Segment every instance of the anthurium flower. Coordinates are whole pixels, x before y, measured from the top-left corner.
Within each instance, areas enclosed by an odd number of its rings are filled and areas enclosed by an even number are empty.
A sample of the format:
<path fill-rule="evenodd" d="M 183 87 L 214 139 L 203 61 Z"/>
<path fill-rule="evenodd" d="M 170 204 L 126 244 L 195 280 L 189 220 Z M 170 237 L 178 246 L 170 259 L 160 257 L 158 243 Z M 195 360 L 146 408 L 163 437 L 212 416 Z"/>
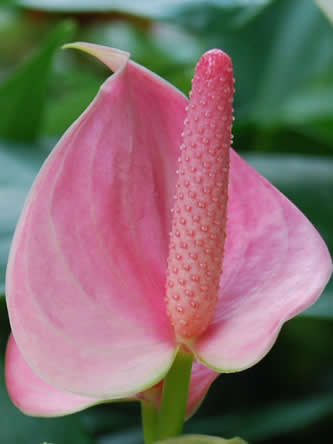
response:
<path fill-rule="evenodd" d="M 328 251 L 319 234 L 300 211 L 231 149 L 233 78 L 230 58 L 220 50 L 213 50 L 203 55 L 196 68 L 190 101 L 164 80 L 129 59 L 128 53 L 87 43 L 71 44 L 97 57 L 115 72 L 104 84 L 94 101 L 65 134 L 44 164 L 29 194 L 14 236 L 7 273 L 8 310 L 14 339 L 9 341 L 6 363 L 7 386 L 14 402 L 29 414 L 67 413 L 104 400 L 149 396 L 166 375 L 180 346 L 190 351 L 198 362 L 193 369 L 191 390 L 193 402 L 188 411 L 195 408 L 216 375 L 214 371 L 229 372 L 245 369 L 260 360 L 272 346 L 283 323 L 313 303 L 319 296 L 331 274 L 332 264 Z M 204 382 L 195 395 L 196 376 Z M 45 401 L 58 398 L 58 406 Z M 30 388 L 35 388 L 35 400 Z"/>

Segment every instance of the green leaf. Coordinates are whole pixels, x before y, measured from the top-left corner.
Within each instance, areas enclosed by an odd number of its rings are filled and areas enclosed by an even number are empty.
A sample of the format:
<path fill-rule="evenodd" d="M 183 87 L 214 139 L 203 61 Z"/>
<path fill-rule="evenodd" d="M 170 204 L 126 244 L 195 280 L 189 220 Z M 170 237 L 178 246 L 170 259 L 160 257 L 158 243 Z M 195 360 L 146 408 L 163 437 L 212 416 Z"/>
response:
<path fill-rule="evenodd" d="M 0 137 L 14 141 L 30 142 L 36 140 L 39 134 L 47 92 L 48 81 L 52 66 L 52 61 L 55 53 L 59 46 L 71 38 L 74 28 L 73 23 L 69 21 L 65 21 L 57 26 L 50 34 L 47 40 L 39 52 L 31 58 L 7 79 L 0 87 L 0 112 L 1 116 L 0 125 Z"/>
<path fill-rule="evenodd" d="M 261 23 L 267 17 L 273 26 L 270 30 L 270 37 L 267 41 L 267 50 L 264 69 L 259 77 L 254 111 L 257 117 L 265 120 L 269 118 L 270 113 L 275 113 L 275 107 L 282 104 L 287 100 L 291 92 L 297 91 L 315 76 L 329 67 L 333 60 L 333 55 L 331 49 L 331 43 L 333 36 L 333 30 L 313 3 L 306 0 L 282 0 L 271 5 L 260 18 Z M 274 24 L 271 22 L 274 16 Z"/>
<path fill-rule="evenodd" d="M 0 408 L 1 412 L 0 421 L 0 440 L 2 443 L 19 444 L 35 444 L 47 439 L 47 442 L 66 444 L 93 444 L 93 440 L 90 438 L 80 422 L 79 416 L 75 415 L 59 418 L 45 419 L 28 417 L 22 414 L 10 401 L 3 383 L 0 385 Z"/>
<path fill-rule="evenodd" d="M 210 436 L 206 435 L 185 435 L 179 437 L 165 440 L 156 442 L 156 444 L 246 444 L 245 441 L 237 437 L 229 440 L 217 437 Z"/>
<path fill-rule="evenodd" d="M 330 84 L 318 85 L 309 85 L 293 94 L 291 94 L 288 100 L 281 107 L 277 112 L 275 119 L 276 123 L 287 125 L 304 125 L 304 122 L 314 122 L 331 118 L 333 121 L 333 80 Z"/>
<path fill-rule="evenodd" d="M 235 100 L 236 118 L 254 122 L 260 126 L 273 126 L 284 120 L 283 113 L 290 99 L 311 87 L 313 81 L 324 74 L 332 78 L 333 56 L 332 48 L 333 29 L 313 1 L 306 0 L 280 0 L 267 3 L 265 7 L 241 28 L 229 28 L 221 25 L 219 21 L 212 18 L 206 21 L 202 19 L 196 32 L 200 32 L 207 48 L 212 47 L 220 47 L 230 54 L 233 60 L 236 82 L 236 95 Z M 189 23 L 188 27 L 193 30 L 193 26 Z"/>
<path fill-rule="evenodd" d="M 314 121 L 309 122 L 305 120 L 303 124 L 297 125 L 293 128 L 297 131 L 302 134 L 304 134 L 312 138 L 314 148 L 316 148 L 317 143 L 315 142 L 321 143 L 325 143 L 328 149 L 332 149 L 333 143 L 332 145 L 333 139 L 333 116 L 329 116 L 331 117 L 327 119 L 322 119 Z"/>
<path fill-rule="evenodd" d="M 151 0 L 136 2 L 129 0 L 98 0 L 94 3 L 83 0 L 77 2 L 34 0 L 20 0 L 20 5 L 55 11 L 117 11 L 181 25 L 192 32 L 202 48 L 221 47 L 232 56 L 237 84 L 237 90 L 235 104 L 236 116 L 240 123 L 253 122 L 259 126 L 275 127 L 281 125 L 298 125 L 303 122 L 310 137 L 312 132 L 326 143 L 332 140 L 332 134 L 326 127 L 321 131 L 318 127 L 318 119 L 330 120 L 327 126 L 332 128 L 333 114 L 332 107 L 333 85 L 327 85 L 323 88 L 315 88 L 313 83 L 324 75 L 332 79 L 333 73 L 333 53 L 331 49 L 333 37 L 333 28 L 313 0 L 283 0 L 275 1 L 263 0 L 211 1 L 162 0 L 158 2 Z M 175 73 L 167 73 L 155 66 L 164 62 L 168 64 L 170 60 L 160 53 L 151 50 L 151 46 L 146 42 L 139 43 L 141 38 L 137 33 L 138 46 L 133 51 L 134 60 L 139 53 L 139 61 L 175 83 L 186 92 L 189 85 L 189 75 L 181 75 L 180 69 Z M 110 46 L 126 47 L 127 34 L 120 30 L 118 24 L 112 32 L 113 23 L 110 29 L 115 41 Z M 164 40 L 176 56 L 180 50 L 177 44 L 170 43 L 166 37 Z M 192 61 L 187 60 L 187 66 L 177 66 L 185 72 L 196 61 L 197 55 L 193 56 Z M 88 41 L 105 42 L 105 36 L 96 32 L 97 37 Z M 99 23 L 96 30 L 102 27 Z"/>
<path fill-rule="evenodd" d="M 194 22 L 214 18 L 219 20 L 221 26 L 233 19 L 233 25 L 238 26 L 250 19 L 261 11 L 272 0 L 225 0 L 222 2 L 218 0 L 193 0 L 190 2 L 186 0 L 140 0 L 138 3 L 131 0 L 96 0 L 92 2 L 88 0 L 82 0 L 74 2 L 41 0 L 18 0 L 17 3 L 23 6 L 31 8 L 56 12 L 105 12 L 114 11 L 122 13 L 146 17 L 152 19 L 180 19 L 181 21 Z"/>
<path fill-rule="evenodd" d="M 329 158 L 311 157 L 305 157 L 298 155 L 263 155 L 249 154 L 245 156 L 247 161 L 251 164 L 270 181 L 293 202 L 298 206 L 315 226 L 324 238 L 333 256 L 333 228 L 332 224 L 333 216 L 333 202 L 332 198 L 333 192 L 333 160 Z M 328 319 L 333 319 L 333 280 L 331 280 L 318 302 L 299 316 L 316 317 Z"/>
<path fill-rule="evenodd" d="M 124 430 L 124 431 L 105 436 L 97 440 L 97 444 L 142 444 L 143 442 L 143 436 L 141 428 L 137 428 L 129 429 L 128 428 Z"/>
<path fill-rule="evenodd" d="M 190 433 L 213 433 L 217 435 L 239 434 L 243 436 L 251 442 L 255 441 L 258 442 L 265 441 L 271 438 L 285 435 L 311 425 L 331 415 L 333 411 L 333 400 L 331 394 L 324 395 L 292 402 L 286 402 L 270 406 L 247 410 L 241 410 L 236 413 L 223 416 L 224 417 L 209 417 L 188 423 L 184 430 Z"/>

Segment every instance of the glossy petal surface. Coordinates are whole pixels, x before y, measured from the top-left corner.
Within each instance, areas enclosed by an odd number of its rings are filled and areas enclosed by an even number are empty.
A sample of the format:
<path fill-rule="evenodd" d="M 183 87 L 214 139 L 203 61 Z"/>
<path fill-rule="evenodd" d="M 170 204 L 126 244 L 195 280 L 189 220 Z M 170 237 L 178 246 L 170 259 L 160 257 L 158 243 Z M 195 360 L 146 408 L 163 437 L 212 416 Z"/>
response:
<path fill-rule="evenodd" d="M 231 158 L 231 164 L 227 230 L 224 265 L 218 305 L 214 320 L 193 348 L 199 358 L 213 368 L 223 371 L 235 371 L 251 366 L 265 355 L 274 342 L 283 323 L 316 301 L 332 273 L 332 262 L 326 246 L 319 234 L 302 213 L 284 196 L 233 151 Z"/>
<path fill-rule="evenodd" d="M 23 358 L 18 349 L 12 334 L 7 345 L 5 376 L 9 394 L 13 402 L 20 410 L 29 415 L 36 416 L 59 416 L 76 412 L 98 403 L 102 401 L 96 399 L 78 396 L 54 387 L 44 381 L 31 369 Z"/>
<path fill-rule="evenodd" d="M 30 366 L 47 381 L 61 388 L 80 394 L 106 398 L 123 396 L 140 391 L 161 379 L 171 364 L 175 350 L 174 336 L 167 317 L 164 304 L 166 259 L 168 250 L 168 233 L 170 229 L 170 209 L 176 173 L 176 161 L 185 112 L 186 99 L 170 85 L 150 72 L 131 62 L 121 52 L 119 61 L 115 52 L 111 65 L 118 69 L 117 73 L 106 81 L 96 99 L 66 133 L 46 161 L 33 186 L 20 219 L 13 242 L 7 273 L 7 295 L 11 323 L 16 342 Z"/>

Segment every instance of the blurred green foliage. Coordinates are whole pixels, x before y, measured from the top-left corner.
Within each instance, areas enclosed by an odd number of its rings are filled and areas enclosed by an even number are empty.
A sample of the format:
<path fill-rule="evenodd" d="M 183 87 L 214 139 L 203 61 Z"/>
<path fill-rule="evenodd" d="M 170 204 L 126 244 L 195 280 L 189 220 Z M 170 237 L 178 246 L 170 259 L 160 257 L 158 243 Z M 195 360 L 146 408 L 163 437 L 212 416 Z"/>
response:
<path fill-rule="evenodd" d="M 0 292 L 4 294 L 4 277 L 8 251 L 15 224 L 27 192 L 41 164 L 58 138 L 90 102 L 109 73 L 104 67 L 79 53 L 57 51 L 58 47 L 67 40 L 84 40 L 130 50 L 133 59 L 159 74 L 188 94 L 194 66 L 203 51 L 218 46 L 232 55 L 236 80 L 235 117 L 235 147 L 256 168 L 301 208 L 318 229 L 333 253 L 333 26 L 312 0 L 219 0 L 201 1 L 197 0 L 85 1 L 70 2 L 51 0 L 3 0 L 0 7 Z M 186 425 L 186 432 L 232 437 L 238 435 L 252 443 L 307 443 L 330 442 L 332 433 L 333 401 L 333 365 L 331 339 L 333 332 L 333 287 L 331 283 L 318 303 L 284 327 L 276 345 L 267 357 L 253 368 L 239 374 L 222 375 L 214 385 L 199 411 Z M 2 377 L 0 387 L 0 443 L 33 444 L 45 441 L 55 443 L 138 444 L 142 441 L 138 404 L 110 404 L 96 407 L 68 417 L 49 420 L 24 417 L 8 400 Z M 2 363 L 10 327 L 3 297 L 0 302 L 0 338 Z"/>
<path fill-rule="evenodd" d="M 226 440 L 222 438 L 204 435 L 184 435 L 179 437 L 165 440 L 163 441 L 159 441 L 155 444 L 247 444 L 242 439 L 238 438 L 234 438 L 230 440 Z"/>
<path fill-rule="evenodd" d="M 0 113 L 2 116 L 0 123 L 0 137 L 4 139 L 25 142 L 32 142 L 39 138 L 40 131 L 41 117 L 44 109 L 47 93 L 47 86 L 52 68 L 52 63 L 54 54 L 58 49 L 60 45 L 71 39 L 73 28 L 70 22 L 64 22 L 55 28 L 48 38 L 46 42 L 38 53 L 27 62 L 25 63 L 4 81 L 0 88 Z"/>

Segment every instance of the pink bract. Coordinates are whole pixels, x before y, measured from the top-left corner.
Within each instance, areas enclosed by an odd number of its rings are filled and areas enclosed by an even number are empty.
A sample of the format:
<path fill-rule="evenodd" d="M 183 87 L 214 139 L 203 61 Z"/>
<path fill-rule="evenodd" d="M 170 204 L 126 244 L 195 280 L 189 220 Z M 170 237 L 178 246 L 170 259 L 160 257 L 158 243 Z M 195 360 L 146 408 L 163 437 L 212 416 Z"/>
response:
<path fill-rule="evenodd" d="M 165 293 L 171 212 L 176 186 L 179 151 L 188 101 L 181 93 L 161 78 L 128 59 L 128 54 L 109 48 L 81 43 L 72 45 L 97 57 L 116 73 L 104 83 L 94 101 L 64 135 L 44 164 L 29 194 L 14 236 L 7 272 L 7 302 L 14 339 L 9 340 L 6 362 L 6 377 L 9 391 L 15 403 L 26 412 L 41 415 L 70 413 L 100 401 L 134 396 L 161 381 L 170 367 L 180 345 L 166 311 Z M 215 313 L 203 331 L 187 344 L 197 360 L 220 372 L 236 371 L 251 366 L 264 356 L 272 346 L 283 323 L 313 303 L 320 295 L 332 272 L 332 262 L 323 240 L 305 216 L 277 190 L 234 152 L 230 149 L 230 162 L 226 232 L 223 267 Z M 201 375 L 202 387 L 195 383 L 191 388 L 188 414 L 202 398 L 217 373 L 197 363 L 192 378 Z M 22 384 L 23 377 L 26 384 L 36 388 L 37 406 L 30 390 Z"/>
<path fill-rule="evenodd" d="M 14 404 L 22 411 L 30 416 L 53 417 L 61 416 L 83 410 L 91 406 L 106 402 L 105 398 L 101 399 L 81 396 L 65 391 L 47 383 L 34 372 L 24 359 L 15 342 L 13 335 L 11 335 L 8 342 L 6 354 L 6 363 L 5 376 L 9 394 Z M 186 416 L 189 417 L 195 412 L 205 396 L 210 386 L 219 374 L 198 362 L 194 362 L 191 376 L 189 396 L 187 403 Z M 129 395 L 127 399 L 132 401 L 143 400 L 154 403 L 158 409 L 159 408 L 162 396 L 163 380 L 159 384 L 141 393 Z"/>

